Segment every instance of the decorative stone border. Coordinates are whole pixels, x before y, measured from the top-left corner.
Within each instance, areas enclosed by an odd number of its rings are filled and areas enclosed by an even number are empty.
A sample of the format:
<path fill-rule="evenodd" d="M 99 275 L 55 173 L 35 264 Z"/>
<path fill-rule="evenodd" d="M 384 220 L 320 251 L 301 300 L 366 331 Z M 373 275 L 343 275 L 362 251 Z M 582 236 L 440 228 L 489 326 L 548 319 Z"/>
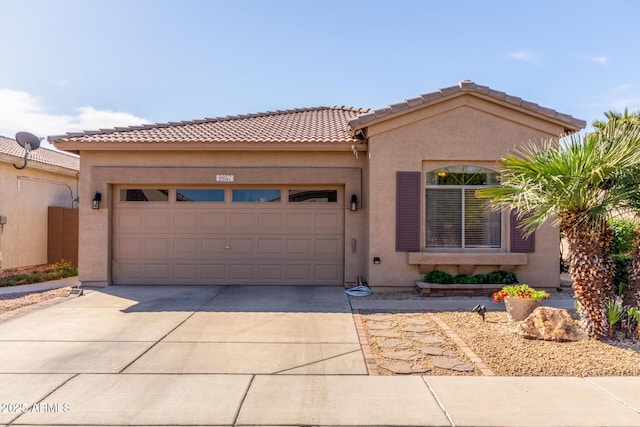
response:
<path fill-rule="evenodd" d="M 375 360 L 368 341 L 366 329 L 362 320 L 360 310 L 353 310 L 352 314 L 356 328 L 361 347 L 364 357 L 366 366 L 368 371 L 368 375 L 373 376 L 378 376 L 379 374 Z"/>

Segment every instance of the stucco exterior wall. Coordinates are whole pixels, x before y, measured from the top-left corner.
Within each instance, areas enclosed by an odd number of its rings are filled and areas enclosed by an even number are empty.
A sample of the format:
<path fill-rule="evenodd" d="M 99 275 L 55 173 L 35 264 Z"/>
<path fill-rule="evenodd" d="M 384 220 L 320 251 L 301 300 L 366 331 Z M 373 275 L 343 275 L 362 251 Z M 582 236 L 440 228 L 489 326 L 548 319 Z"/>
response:
<path fill-rule="evenodd" d="M 446 166 L 459 165 L 475 165 L 496 169 L 500 158 L 523 141 L 557 137 L 563 133 L 563 127 L 550 122 L 471 95 L 466 95 L 420 109 L 368 127 L 370 169 L 368 181 L 369 190 L 368 231 L 370 242 L 370 252 L 368 260 L 368 280 L 372 287 L 409 287 L 422 276 L 418 265 L 408 263 L 408 253 L 395 251 L 396 197 L 396 171 L 420 171 L 424 179 L 426 171 Z M 559 237 L 557 229 L 546 224 L 536 232 L 536 252 L 527 254 L 526 264 L 516 267 L 515 271 L 521 281 L 528 282 L 533 286 L 554 287 L 559 285 L 558 249 Z M 508 249 L 508 231 L 503 220 L 503 252 Z M 422 218 L 421 244 L 424 252 L 424 218 Z M 372 257 L 381 257 L 381 264 L 373 265 Z M 483 266 L 475 272 L 482 272 L 495 266 Z M 424 213 L 424 184 L 422 190 L 422 216 Z M 450 270 L 457 267 L 453 265 L 435 267 Z M 461 249 L 459 260 L 462 264 L 466 262 Z M 496 262 L 495 268 L 500 267 L 501 262 Z"/>
<path fill-rule="evenodd" d="M 77 187 L 78 179 L 75 171 L 52 167 L 44 167 L 35 162 L 29 162 L 27 168 L 20 170 L 15 169 L 10 161 L 6 162 L 0 161 L 0 215 L 7 216 L 7 223 L 3 228 L 1 236 L 1 262 L 0 266 L 3 270 L 25 267 L 47 263 L 47 219 L 49 206 L 72 207 L 72 201 L 77 195 Z M 20 163 L 19 158 L 15 162 Z"/>
<path fill-rule="evenodd" d="M 235 178 L 233 185 L 254 184 L 331 184 L 343 187 L 345 196 L 345 281 L 353 281 L 357 275 L 364 275 L 366 266 L 365 212 L 361 209 L 356 212 L 349 211 L 348 202 L 352 194 L 356 194 L 361 204 L 366 202 L 366 196 L 362 188 L 362 172 L 366 165 L 366 156 L 361 154 L 357 160 L 351 151 L 334 152 L 330 151 L 180 151 L 81 151 L 82 167 L 80 185 L 80 201 L 79 280 L 86 285 L 107 285 L 111 283 L 110 275 L 112 212 L 112 186 L 118 184 L 153 184 L 157 183 L 180 184 L 204 184 L 221 185 L 215 181 L 218 174 L 233 174 Z M 101 209 L 91 210 L 91 201 L 97 191 L 102 194 Z M 352 252 L 351 239 L 356 239 L 356 251 Z M 302 145 L 301 150 L 309 149 Z"/>

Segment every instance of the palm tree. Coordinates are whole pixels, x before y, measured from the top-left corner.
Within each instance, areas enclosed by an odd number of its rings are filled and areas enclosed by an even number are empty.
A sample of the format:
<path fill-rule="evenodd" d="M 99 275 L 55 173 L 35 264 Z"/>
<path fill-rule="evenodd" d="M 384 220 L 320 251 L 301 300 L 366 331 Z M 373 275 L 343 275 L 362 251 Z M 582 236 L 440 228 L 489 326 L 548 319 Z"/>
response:
<path fill-rule="evenodd" d="M 622 113 L 610 110 L 604 113 L 607 120 L 603 121 L 595 120 L 592 125 L 597 131 L 601 131 L 607 127 L 607 125 L 613 122 L 618 123 L 624 126 L 633 125 L 640 125 L 640 111 L 629 112 L 627 107 Z"/>
<path fill-rule="evenodd" d="M 621 131 L 613 122 L 597 132 L 582 136 L 574 134 L 562 141 L 547 140 L 537 144 L 529 142 L 513 153 L 502 159 L 501 186 L 477 190 L 478 197 L 490 197 L 493 207 L 515 209 L 522 220 L 522 229 L 529 234 L 551 218 L 567 239 L 570 251 L 569 271 L 573 279 L 573 286 L 583 324 L 590 335 L 598 338 L 606 335 L 608 327 L 605 312 L 605 299 L 613 294 L 613 282 L 614 264 L 610 255 L 611 235 L 607 221 L 611 211 L 627 206 L 631 198 L 638 193 L 638 185 L 630 185 L 632 176 L 640 167 L 640 132 Z"/>

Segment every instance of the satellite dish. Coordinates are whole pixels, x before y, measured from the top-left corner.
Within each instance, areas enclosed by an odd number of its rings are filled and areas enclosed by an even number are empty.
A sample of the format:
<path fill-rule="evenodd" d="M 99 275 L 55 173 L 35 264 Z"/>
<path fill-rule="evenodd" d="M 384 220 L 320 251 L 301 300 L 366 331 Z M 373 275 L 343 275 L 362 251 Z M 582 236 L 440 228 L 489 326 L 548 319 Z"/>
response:
<path fill-rule="evenodd" d="M 43 138 L 40 138 L 35 135 L 28 132 L 23 131 L 16 133 L 15 138 L 16 142 L 25 149 L 24 160 L 24 164 L 21 166 L 17 166 L 13 164 L 15 168 L 20 170 L 25 168 L 27 165 L 28 155 L 31 150 L 38 149 Z"/>

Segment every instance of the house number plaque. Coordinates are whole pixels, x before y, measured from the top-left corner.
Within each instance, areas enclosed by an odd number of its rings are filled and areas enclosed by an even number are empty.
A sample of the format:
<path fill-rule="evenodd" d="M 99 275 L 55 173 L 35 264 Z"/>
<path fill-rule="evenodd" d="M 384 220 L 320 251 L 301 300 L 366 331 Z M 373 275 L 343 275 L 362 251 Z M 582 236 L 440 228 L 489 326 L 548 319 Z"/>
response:
<path fill-rule="evenodd" d="M 234 182 L 235 178 L 233 174 L 219 174 L 221 175 L 216 175 L 216 182 Z"/>

